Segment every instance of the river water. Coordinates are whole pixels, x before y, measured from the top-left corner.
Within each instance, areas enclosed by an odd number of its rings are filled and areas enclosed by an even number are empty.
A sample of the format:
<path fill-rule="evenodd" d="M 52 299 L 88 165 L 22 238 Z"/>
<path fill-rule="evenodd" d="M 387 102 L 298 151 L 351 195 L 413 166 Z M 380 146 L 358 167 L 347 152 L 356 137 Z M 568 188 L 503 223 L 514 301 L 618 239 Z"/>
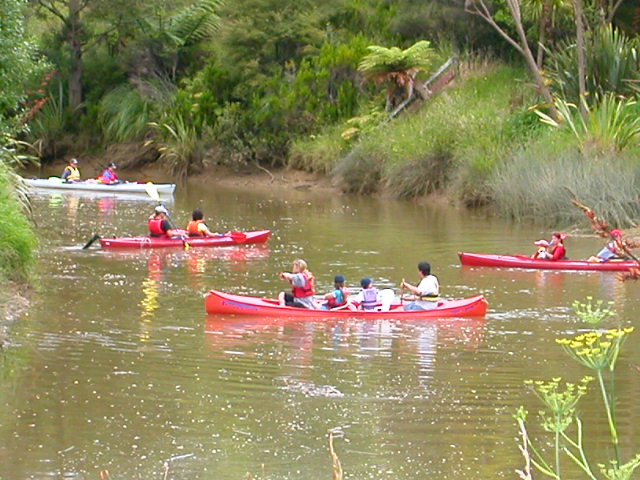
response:
<path fill-rule="evenodd" d="M 177 225 L 185 224 L 193 207 L 203 208 L 210 227 L 218 231 L 272 229 L 273 236 L 265 246 L 115 252 L 80 248 L 92 235 L 115 236 L 142 234 L 154 204 L 150 199 L 38 194 L 33 197 L 33 214 L 41 235 L 37 269 L 39 285 L 30 309 L 9 330 L 10 341 L 0 352 L 0 479 L 161 479 L 332 479 L 329 432 L 346 479 L 417 479 L 517 478 L 514 470 L 523 466 L 513 412 L 522 404 L 530 411 L 532 437 L 546 438 L 535 420 L 540 404 L 522 382 L 528 378 L 574 381 L 592 373 L 569 358 L 553 340 L 588 328 L 572 314 L 571 302 L 589 297 L 615 302 L 616 315 L 606 326 L 639 325 L 640 283 L 618 281 L 613 273 L 550 272 L 460 267 L 456 252 L 533 253 L 533 241 L 551 235 L 535 226 L 509 223 L 449 207 L 362 198 L 328 196 L 295 189 L 268 192 L 187 184 L 179 187 L 174 200 L 167 204 Z M 317 278 L 319 291 L 329 291 L 335 274 L 343 274 L 354 288 L 365 275 L 379 287 L 397 287 L 402 279 L 418 281 L 416 263 L 429 260 L 447 299 L 486 294 L 490 310 L 485 318 L 402 321 L 329 320 L 323 321 L 206 316 L 203 299 L 209 288 L 261 296 L 274 296 L 287 285 L 277 276 L 297 257 L 305 258 Z M 639 450 L 640 350 L 636 331 L 625 345 L 617 370 L 618 414 L 623 460 Z M 587 444 L 596 462 L 610 457 L 606 419 L 595 383 L 580 404 Z M 584 258 L 599 249 L 600 239 L 573 233 L 566 242 L 571 258 Z"/>

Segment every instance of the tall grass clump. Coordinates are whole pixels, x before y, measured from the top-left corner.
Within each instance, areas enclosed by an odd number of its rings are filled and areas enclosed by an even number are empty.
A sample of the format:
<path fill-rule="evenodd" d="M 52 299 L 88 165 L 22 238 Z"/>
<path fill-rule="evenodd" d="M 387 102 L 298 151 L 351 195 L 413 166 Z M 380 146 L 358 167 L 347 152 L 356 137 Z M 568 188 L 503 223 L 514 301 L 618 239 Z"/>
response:
<path fill-rule="evenodd" d="M 331 173 L 344 193 L 361 195 L 375 193 L 379 188 L 383 174 L 384 160 L 382 154 L 377 151 L 364 148 L 357 148 L 352 151 L 335 166 Z"/>
<path fill-rule="evenodd" d="M 347 147 L 347 143 L 340 135 L 344 128 L 341 124 L 337 124 L 319 134 L 300 137 L 293 141 L 289 153 L 286 163 L 288 167 L 301 170 L 320 173 L 327 174 L 333 169 L 341 157 Z"/>
<path fill-rule="evenodd" d="M 633 225 L 640 215 L 640 203 L 637 198 L 640 187 L 640 176 L 637 159 L 612 155 L 605 157 L 586 157 L 577 149 L 548 142 L 541 142 L 519 151 L 493 171 L 489 184 L 495 208 L 502 216 L 518 221 L 531 221 L 550 226 L 570 226 L 584 221 L 583 213 L 578 208 L 571 208 L 571 199 L 575 197 L 609 220 L 611 224 L 621 227 Z"/>
<path fill-rule="evenodd" d="M 202 167 L 208 144 L 208 138 L 206 127 L 203 134 L 182 115 L 174 113 L 165 116 L 161 121 L 148 124 L 154 129 L 154 139 L 148 143 L 154 143 L 160 155 L 159 160 L 167 165 L 174 174 L 183 177 L 193 170 Z"/>
<path fill-rule="evenodd" d="M 65 152 L 58 152 L 58 145 L 62 136 L 67 132 L 69 121 L 71 115 L 69 111 L 68 102 L 64 93 L 64 88 L 61 82 L 57 82 L 57 88 L 49 90 L 47 96 L 47 100 L 34 116 L 29 123 L 29 129 L 28 140 L 35 146 L 42 156 L 56 156 Z"/>
<path fill-rule="evenodd" d="M 20 179 L 6 164 L 0 151 L 0 279 L 6 279 L 16 281 L 24 281 L 28 279 L 29 273 L 33 260 L 33 253 L 37 243 L 34 230 L 24 212 L 26 206 L 18 195 L 17 189 L 20 184 Z"/>
<path fill-rule="evenodd" d="M 144 97 L 136 87 L 126 84 L 117 87 L 104 96 L 100 102 L 98 118 L 104 138 L 108 142 L 122 143 L 143 138 L 148 131 L 152 104 L 150 100 Z"/>
<path fill-rule="evenodd" d="M 585 102 L 583 106 L 586 113 L 584 117 L 579 114 L 577 105 L 559 99 L 555 101 L 559 117 L 559 122 L 541 112 L 536 112 L 541 118 L 543 122 L 565 133 L 571 133 L 579 143 L 581 149 L 587 154 L 592 153 L 596 155 L 619 152 L 637 144 L 640 136 L 640 123 L 639 110 L 636 100 L 629 98 L 621 98 L 611 93 L 596 95 L 591 106 Z"/>

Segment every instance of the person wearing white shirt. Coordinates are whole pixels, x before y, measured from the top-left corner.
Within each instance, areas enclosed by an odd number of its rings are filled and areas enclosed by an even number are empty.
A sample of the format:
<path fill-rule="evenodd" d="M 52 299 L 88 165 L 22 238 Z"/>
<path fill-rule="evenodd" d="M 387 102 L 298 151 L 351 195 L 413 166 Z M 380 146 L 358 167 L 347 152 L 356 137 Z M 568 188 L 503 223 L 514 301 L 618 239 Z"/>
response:
<path fill-rule="evenodd" d="M 437 277 L 431 274 L 431 265 L 427 262 L 419 262 L 418 269 L 421 279 L 417 287 L 411 284 L 403 281 L 400 288 L 406 289 L 412 293 L 412 302 L 404 306 L 404 310 L 430 310 L 437 307 L 439 299 L 439 283 Z"/>

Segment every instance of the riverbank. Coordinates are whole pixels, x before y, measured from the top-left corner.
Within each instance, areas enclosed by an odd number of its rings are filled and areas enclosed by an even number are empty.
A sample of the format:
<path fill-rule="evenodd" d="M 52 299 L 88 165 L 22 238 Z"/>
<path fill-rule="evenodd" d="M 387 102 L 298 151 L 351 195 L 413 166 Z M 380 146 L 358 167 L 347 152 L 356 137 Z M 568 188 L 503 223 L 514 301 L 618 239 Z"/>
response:
<path fill-rule="evenodd" d="M 2 288 L 0 292 L 0 350 L 8 341 L 8 337 L 7 333 L 9 328 L 14 321 L 28 310 L 30 303 L 30 298 L 33 292 L 31 288 L 25 285 L 18 284 L 14 282 L 7 281 L 2 283 Z"/>

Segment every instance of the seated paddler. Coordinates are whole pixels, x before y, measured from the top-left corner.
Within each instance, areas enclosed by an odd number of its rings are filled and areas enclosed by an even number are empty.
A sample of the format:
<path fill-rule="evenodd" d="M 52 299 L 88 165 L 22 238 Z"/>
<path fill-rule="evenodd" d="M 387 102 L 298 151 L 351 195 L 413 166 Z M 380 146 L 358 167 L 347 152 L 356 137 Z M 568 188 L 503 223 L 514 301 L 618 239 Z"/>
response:
<path fill-rule="evenodd" d="M 219 234 L 210 231 L 203 218 L 204 218 L 203 213 L 201 209 L 195 209 L 192 213 L 192 220 L 188 222 L 186 229 L 190 237 L 207 237 L 218 236 Z"/>
<path fill-rule="evenodd" d="M 418 271 L 421 279 L 417 286 L 411 284 L 403 281 L 400 288 L 408 290 L 412 294 L 410 298 L 412 302 L 404 306 L 404 310 L 430 310 L 438 307 L 439 295 L 439 283 L 437 277 L 431 274 L 431 265 L 427 262 L 420 262 L 418 265 Z"/>
<path fill-rule="evenodd" d="M 61 175 L 62 180 L 66 182 L 77 182 L 81 181 L 80 172 L 78 166 L 79 161 L 75 158 L 72 158 L 66 167 Z"/>
<path fill-rule="evenodd" d="M 167 217 L 169 212 L 164 206 L 159 205 L 155 207 L 154 214 L 149 218 L 148 222 L 149 236 L 159 238 L 157 237 L 183 238 L 183 231 L 174 229 Z"/>

